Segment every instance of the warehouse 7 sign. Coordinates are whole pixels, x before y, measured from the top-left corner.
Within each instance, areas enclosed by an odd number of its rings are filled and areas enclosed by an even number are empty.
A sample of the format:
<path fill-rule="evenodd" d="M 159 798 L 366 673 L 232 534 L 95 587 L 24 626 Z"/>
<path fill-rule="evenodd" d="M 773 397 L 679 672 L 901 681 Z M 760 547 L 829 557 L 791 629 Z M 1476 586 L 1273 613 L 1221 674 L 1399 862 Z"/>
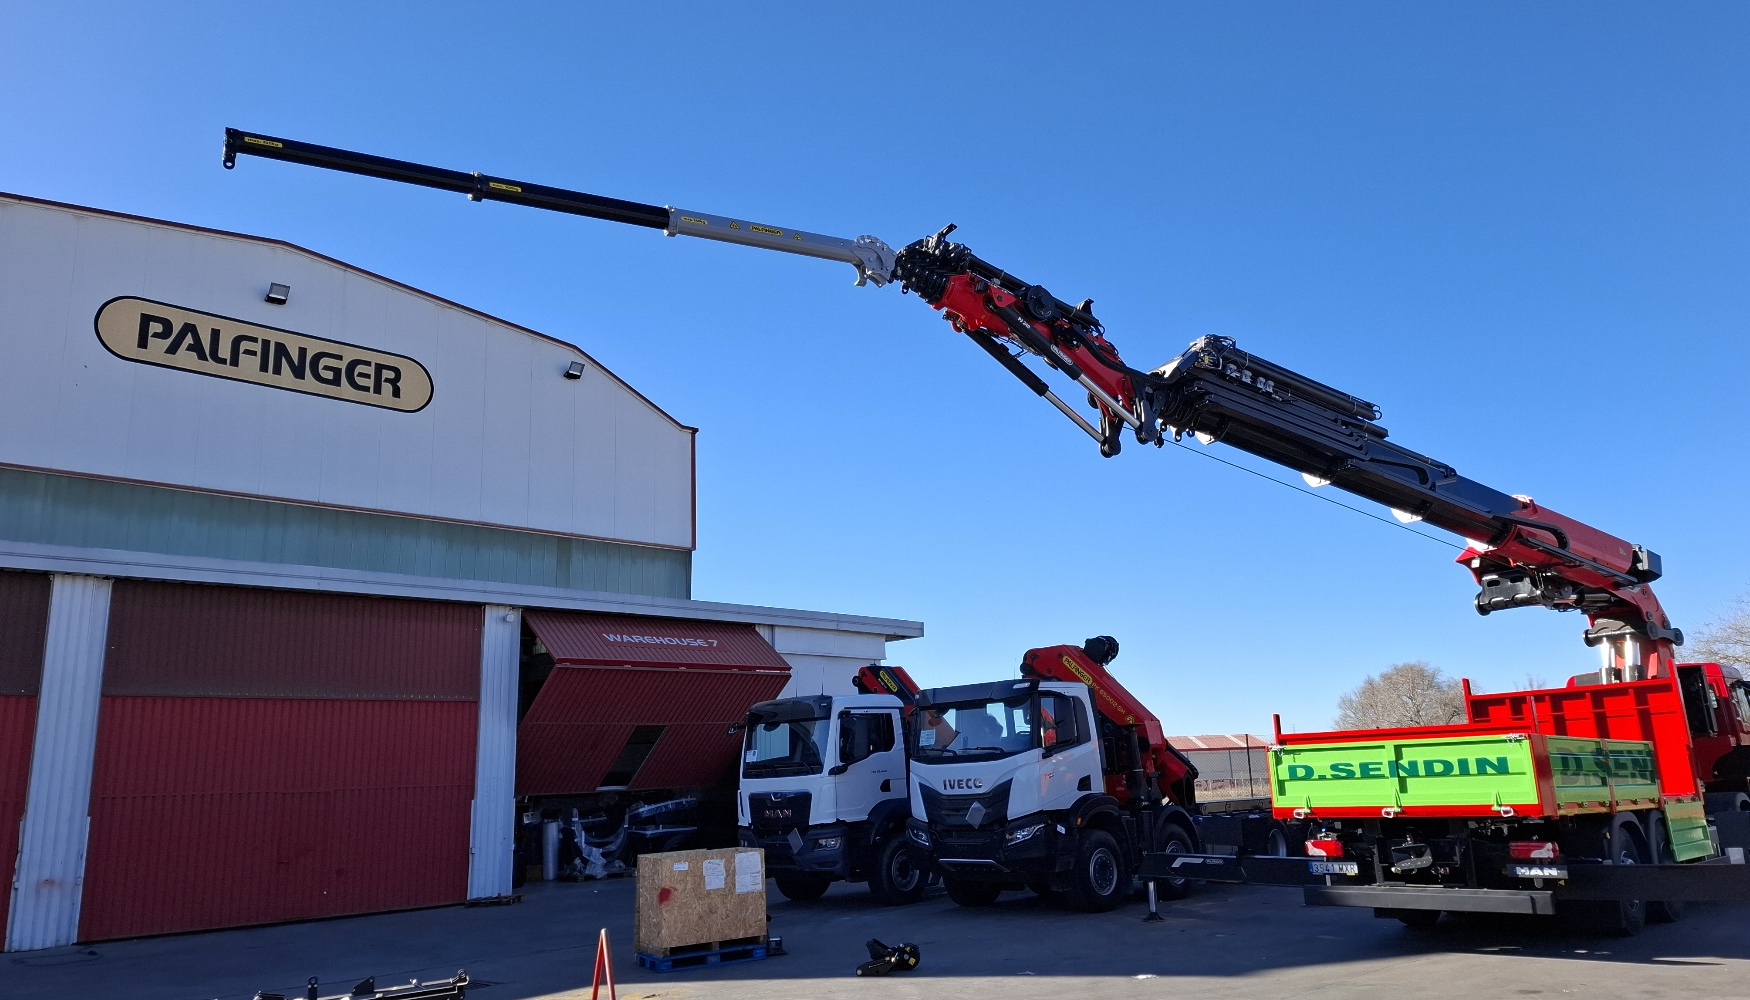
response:
<path fill-rule="evenodd" d="M 97 335 L 107 350 L 123 360 L 192 372 L 407 412 L 422 410 L 434 394 L 431 376 L 419 362 L 409 357 L 133 297 L 118 297 L 105 303 L 94 318 Z"/>

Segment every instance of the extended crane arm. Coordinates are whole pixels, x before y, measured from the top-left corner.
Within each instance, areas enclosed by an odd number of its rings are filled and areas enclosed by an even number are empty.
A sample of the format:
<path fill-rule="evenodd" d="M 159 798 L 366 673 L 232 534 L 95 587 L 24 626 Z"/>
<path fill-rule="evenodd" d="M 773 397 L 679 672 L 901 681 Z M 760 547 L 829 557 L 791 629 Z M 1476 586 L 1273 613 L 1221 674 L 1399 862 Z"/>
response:
<path fill-rule="evenodd" d="M 251 155 L 463 193 L 472 201 L 501 201 L 660 230 L 670 236 L 684 235 L 849 263 L 857 270 L 857 286 L 872 282 L 879 287 L 891 280 L 895 255 L 888 243 L 869 235 L 846 239 L 691 210 L 633 202 L 477 173 L 463 172 L 228 128 L 226 132 L 223 163 L 227 169 L 234 167 L 237 155 Z"/>
<path fill-rule="evenodd" d="M 1005 346 L 1039 358 L 1085 388 L 1099 418 L 1098 432 L 1076 414 L 1078 425 L 1094 434 L 1106 456 L 1117 454 L 1126 426 L 1140 442 L 1159 445 L 1190 432 L 1205 444 L 1220 441 L 1301 472 L 1311 485 L 1332 485 L 1390 507 L 1404 520 L 1424 520 L 1471 541 L 1460 557 L 1482 587 L 1475 605 L 1480 613 L 1531 605 L 1585 612 L 1592 621 L 1585 640 L 1605 651 L 1605 679 L 1663 675 L 1671 666 L 1673 645 L 1682 641 L 1648 585 L 1662 572 L 1657 554 L 1516 496 L 1459 475 L 1450 465 L 1391 443 L 1376 405 L 1238 349 L 1230 337 L 1202 337 L 1169 363 L 1147 372 L 1125 365 L 1092 313 L 1091 301 L 1073 306 L 980 260 L 963 246 L 946 241 L 951 228 L 900 250 L 896 274 L 905 290 L 917 293 L 1038 393 L 1044 381 Z"/>
<path fill-rule="evenodd" d="M 1220 441 L 1299 471 L 1314 485 L 1329 484 L 1389 506 L 1405 520 L 1419 519 L 1466 537 L 1471 544 L 1460 557 L 1482 587 L 1475 604 L 1481 614 L 1521 605 L 1584 611 L 1592 621 L 1585 640 L 1604 651 L 1604 679 L 1660 676 L 1670 670 L 1674 646 L 1683 642 L 1648 585 L 1662 572 L 1657 554 L 1514 495 L 1505 494 L 1457 474 L 1451 466 L 1389 442 L 1376 405 L 1239 350 L 1230 338 L 1204 336 L 1171 362 L 1149 372 L 1129 368 L 1106 338 L 1089 300 L 1074 306 L 976 257 L 965 246 L 947 241 L 953 225 L 896 253 L 872 235 L 844 239 L 706 213 L 627 201 L 476 173 L 466 173 L 227 128 L 223 165 L 248 154 L 464 193 L 472 200 L 504 201 L 692 236 L 850 263 L 857 269 L 857 284 L 898 282 L 917 293 L 1034 392 L 1044 397 L 1098 442 L 1104 456 L 1117 454 L 1126 427 L 1143 443 L 1162 444 L 1189 432 L 1205 443 Z M 1035 355 L 1083 388 L 1097 414 L 1098 426 L 1056 395 L 1021 357 Z"/>

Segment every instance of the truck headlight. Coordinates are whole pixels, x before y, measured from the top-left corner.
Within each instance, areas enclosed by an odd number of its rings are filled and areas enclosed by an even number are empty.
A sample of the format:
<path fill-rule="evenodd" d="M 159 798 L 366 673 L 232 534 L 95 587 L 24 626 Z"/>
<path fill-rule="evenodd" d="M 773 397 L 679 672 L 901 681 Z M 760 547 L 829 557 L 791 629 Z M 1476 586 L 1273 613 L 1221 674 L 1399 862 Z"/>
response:
<path fill-rule="evenodd" d="M 1005 844 L 1011 846 L 1029 840 L 1042 832 L 1044 828 L 1044 823 L 1038 823 L 1008 831 L 1005 835 Z"/>
<path fill-rule="evenodd" d="M 832 850 L 838 849 L 842 843 L 842 838 L 838 837 L 827 837 L 814 839 L 814 844 L 817 849 Z"/>
<path fill-rule="evenodd" d="M 931 840 L 928 832 L 921 828 L 916 826 L 907 828 L 908 837 L 915 843 L 922 847 L 927 848 L 931 847 Z"/>

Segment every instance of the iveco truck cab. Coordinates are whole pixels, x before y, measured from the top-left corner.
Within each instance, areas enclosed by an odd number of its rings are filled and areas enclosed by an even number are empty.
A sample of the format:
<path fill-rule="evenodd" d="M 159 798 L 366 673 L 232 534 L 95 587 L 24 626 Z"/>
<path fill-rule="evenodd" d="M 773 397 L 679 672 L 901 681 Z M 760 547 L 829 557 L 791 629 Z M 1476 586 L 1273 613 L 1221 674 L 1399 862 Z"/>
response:
<path fill-rule="evenodd" d="M 764 848 L 767 868 L 781 893 L 791 900 L 818 900 L 834 881 L 867 881 L 872 895 L 885 905 L 909 902 L 921 897 L 927 879 L 922 856 L 905 834 L 909 797 L 904 716 L 905 702 L 893 693 L 792 697 L 753 705 L 741 726 L 743 751 L 738 799 L 741 844 Z"/>
<path fill-rule="evenodd" d="M 1114 908 L 1133 888 L 1143 853 L 1196 853 L 1199 842 L 1193 817 L 1195 768 L 1166 742 L 1157 720 L 1104 670 L 1117 651 L 1116 640 L 1099 636 L 1080 647 L 1058 646 L 1028 651 L 1023 661 L 1021 679 L 926 690 L 917 695 L 911 729 L 911 815 L 907 834 L 941 873 L 951 899 L 964 906 L 988 905 L 1007 889 L 1030 888 L 1046 897 L 1062 896 L 1076 909 L 1095 911 Z M 1158 888 L 1170 897 L 1184 893 L 1185 879 L 1159 881 Z"/>

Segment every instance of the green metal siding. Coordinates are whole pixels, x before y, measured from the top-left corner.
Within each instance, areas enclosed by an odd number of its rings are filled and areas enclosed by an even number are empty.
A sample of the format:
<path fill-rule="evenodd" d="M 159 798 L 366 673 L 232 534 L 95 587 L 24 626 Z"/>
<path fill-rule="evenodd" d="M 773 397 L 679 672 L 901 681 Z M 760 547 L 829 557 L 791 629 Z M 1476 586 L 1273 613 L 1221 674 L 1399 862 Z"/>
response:
<path fill-rule="evenodd" d="M 402 574 L 433 578 L 486 581 L 669 598 L 690 598 L 690 552 L 391 515 L 342 510 L 12 469 L 0 469 L 0 538 L 33 543 Z"/>

